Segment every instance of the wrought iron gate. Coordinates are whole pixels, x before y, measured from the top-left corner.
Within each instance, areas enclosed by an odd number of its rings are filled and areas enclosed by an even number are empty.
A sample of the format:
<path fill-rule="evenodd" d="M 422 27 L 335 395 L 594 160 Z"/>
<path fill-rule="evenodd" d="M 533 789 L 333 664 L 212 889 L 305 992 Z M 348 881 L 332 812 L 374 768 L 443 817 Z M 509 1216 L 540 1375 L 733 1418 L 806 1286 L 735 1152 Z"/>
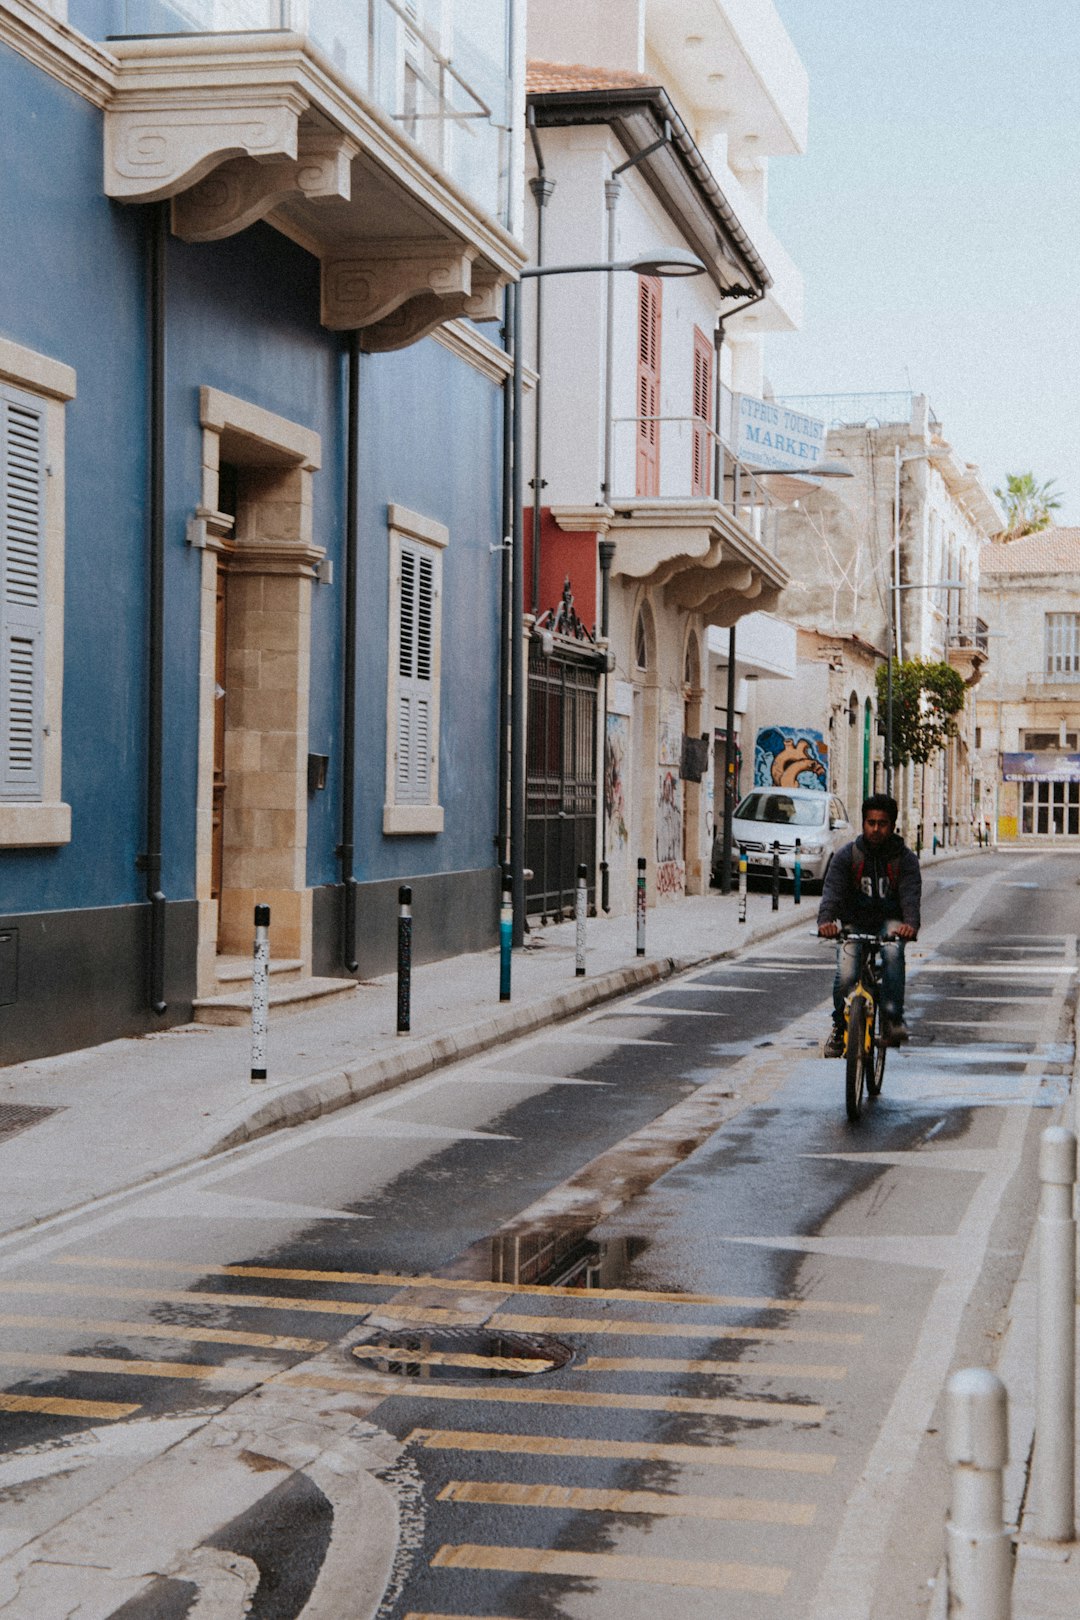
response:
<path fill-rule="evenodd" d="M 597 828 L 597 726 L 599 670 L 593 650 L 583 657 L 559 645 L 547 656 L 537 640 L 529 651 L 525 863 L 532 873 L 526 888 L 527 912 L 545 919 L 573 914 L 577 867 L 582 862 L 588 867 L 590 907 L 595 900 L 594 877 Z"/>

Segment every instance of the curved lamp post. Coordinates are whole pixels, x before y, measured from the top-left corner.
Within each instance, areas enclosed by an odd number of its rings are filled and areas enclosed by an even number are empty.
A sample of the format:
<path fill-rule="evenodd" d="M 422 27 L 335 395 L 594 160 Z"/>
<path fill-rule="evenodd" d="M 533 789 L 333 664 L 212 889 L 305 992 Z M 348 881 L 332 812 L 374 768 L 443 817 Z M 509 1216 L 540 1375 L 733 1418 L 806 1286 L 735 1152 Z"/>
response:
<path fill-rule="evenodd" d="M 519 290 L 513 301 L 512 344 L 513 365 L 511 587 L 508 621 L 503 630 L 510 638 L 510 858 L 513 900 L 513 944 L 518 947 L 524 943 L 525 899 L 524 854 L 525 822 L 524 650 L 521 628 L 524 611 L 524 593 L 522 441 L 522 300 Z M 707 266 L 695 254 L 678 247 L 666 247 L 628 260 L 528 266 L 519 273 L 521 281 L 555 275 L 608 273 L 618 271 L 662 277 L 686 277 L 704 274 Z"/>

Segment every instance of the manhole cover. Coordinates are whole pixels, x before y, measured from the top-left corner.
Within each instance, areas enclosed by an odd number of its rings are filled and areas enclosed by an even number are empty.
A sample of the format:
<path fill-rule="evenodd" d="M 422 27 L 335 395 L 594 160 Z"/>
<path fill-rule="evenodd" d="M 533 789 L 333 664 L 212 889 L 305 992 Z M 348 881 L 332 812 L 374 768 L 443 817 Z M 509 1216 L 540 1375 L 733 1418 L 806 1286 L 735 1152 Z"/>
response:
<path fill-rule="evenodd" d="M 556 1370 L 573 1360 L 571 1347 L 555 1339 L 529 1335 L 493 1333 L 475 1329 L 454 1330 L 441 1327 L 430 1329 L 384 1330 L 351 1347 L 351 1354 L 370 1371 L 414 1378 L 482 1381 L 491 1378 L 522 1378 Z"/>
<path fill-rule="evenodd" d="M 54 1107 L 26 1105 L 0 1104 L 0 1141 L 17 1134 L 43 1121 L 60 1110 Z"/>

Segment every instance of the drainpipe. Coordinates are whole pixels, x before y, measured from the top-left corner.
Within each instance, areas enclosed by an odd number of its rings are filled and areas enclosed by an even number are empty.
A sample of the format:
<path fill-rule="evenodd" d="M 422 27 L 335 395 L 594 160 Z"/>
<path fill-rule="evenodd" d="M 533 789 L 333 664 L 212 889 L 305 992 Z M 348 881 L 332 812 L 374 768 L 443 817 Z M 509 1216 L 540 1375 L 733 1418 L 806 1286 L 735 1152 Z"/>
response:
<path fill-rule="evenodd" d="M 522 507 L 522 303 L 521 288 L 519 283 L 513 290 L 512 351 L 514 357 L 512 431 L 512 529 L 510 623 L 509 627 L 511 686 L 510 743 L 510 843 L 513 896 L 513 945 L 518 948 L 524 944 L 525 905 L 524 853 L 525 825 L 525 715 L 524 708 L 525 678 L 523 634 L 524 598 L 523 516 Z"/>
<path fill-rule="evenodd" d="M 511 587 L 512 477 L 513 383 L 509 375 L 503 383 L 502 538 L 500 549 L 499 726 L 497 848 L 500 868 L 510 861 L 508 806 L 509 760 L 511 715 L 509 683 L 510 673 Z M 509 344 L 512 322 L 512 303 L 517 288 L 508 285 L 504 294 L 503 342 Z"/>
<path fill-rule="evenodd" d="M 536 283 L 535 350 L 537 376 L 534 391 L 534 447 L 532 487 L 533 503 L 531 589 L 531 612 L 535 617 L 539 611 L 542 491 L 546 483 L 542 476 L 542 404 L 543 278 L 537 277 Z M 545 208 L 555 188 L 555 182 L 548 179 L 537 131 L 534 108 L 528 109 L 527 122 L 537 165 L 537 175 L 530 183 L 537 214 L 536 264 L 541 267 L 544 262 L 543 233 Z"/>
<path fill-rule="evenodd" d="M 336 852 L 340 860 L 343 889 L 342 953 L 344 966 L 349 974 L 357 972 L 357 887 L 354 870 L 356 691 L 356 608 L 358 529 L 358 461 L 360 353 L 359 332 L 355 330 L 349 333 L 347 356 L 347 434 L 344 622 L 341 840 Z"/>
<path fill-rule="evenodd" d="M 164 708 L 164 529 L 166 269 L 168 202 L 157 204 L 151 217 L 148 248 L 150 307 L 150 400 L 148 655 L 147 777 L 147 819 L 146 852 L 139 863 L 146 876 L 146 894 L 150 910 L 150 932 L 148 970 L 150 1007 L 158 1015 L 165 1013 L 165 939 L 166 903 L 161 884 L 162 868 L 163 750 Z"/>

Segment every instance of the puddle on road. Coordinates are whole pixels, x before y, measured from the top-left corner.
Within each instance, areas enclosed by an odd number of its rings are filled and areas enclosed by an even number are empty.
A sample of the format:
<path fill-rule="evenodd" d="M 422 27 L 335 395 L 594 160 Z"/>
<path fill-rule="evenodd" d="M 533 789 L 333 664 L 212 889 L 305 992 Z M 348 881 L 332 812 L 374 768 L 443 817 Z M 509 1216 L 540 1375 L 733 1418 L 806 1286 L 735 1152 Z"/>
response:
<path fill-rule="evenodd" d="M 381 1374 L 436 1381 L 443 1379 L 458 1382 L 485 1381 L 492 1378 L 524 1378 L 557 1370 L 573 1360 L 572 1348 L 553 1337 L 490 1332 L 482 1329 L 434 1327 L 382 1330 L 350 1346 L 350 1354 L 368 1370 Z"/>

